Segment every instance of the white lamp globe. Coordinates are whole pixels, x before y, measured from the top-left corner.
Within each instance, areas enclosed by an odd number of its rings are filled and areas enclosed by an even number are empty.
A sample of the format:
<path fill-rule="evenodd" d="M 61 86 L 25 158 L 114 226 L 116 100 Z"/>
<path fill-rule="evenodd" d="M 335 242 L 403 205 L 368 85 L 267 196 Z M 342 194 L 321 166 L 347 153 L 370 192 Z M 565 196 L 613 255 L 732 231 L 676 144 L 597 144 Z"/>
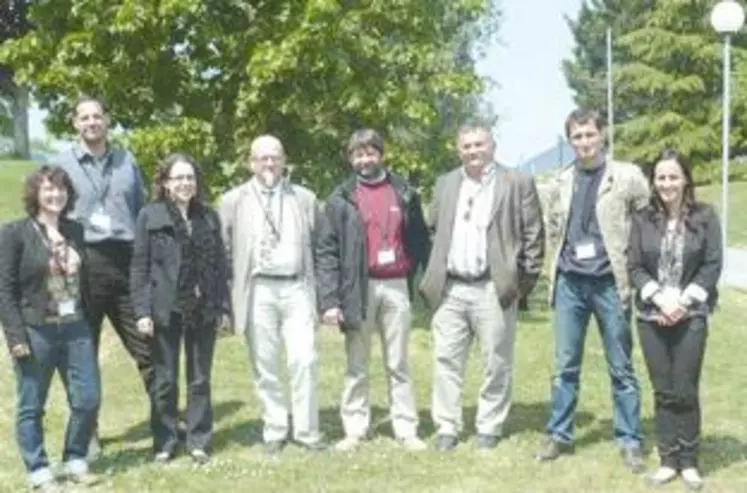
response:
<path fill-rule="evenodd" d="M 732 0 L 721 0 L 712 9 L 710 18 L 711 24 L 715 31 L 721 34 L 731 35 L 736 33 L 743 27 L 745 20 L 745 11 L 738 1 Z"/>

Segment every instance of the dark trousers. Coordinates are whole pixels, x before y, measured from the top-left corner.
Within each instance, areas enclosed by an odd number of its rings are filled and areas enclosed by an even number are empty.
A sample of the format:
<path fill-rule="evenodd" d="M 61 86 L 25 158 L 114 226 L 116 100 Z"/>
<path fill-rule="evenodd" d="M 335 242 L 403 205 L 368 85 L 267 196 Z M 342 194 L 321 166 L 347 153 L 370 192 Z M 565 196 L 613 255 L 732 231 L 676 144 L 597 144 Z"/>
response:
<path fill-rule="evenodd" d="M 51 479 L 50 465 L 44 444 L 43 416 L 51 380 L 56 370 L 59 373 L 67 394 L 70 411 L 63 446 L 63 460 L 70 469 L 84 471 L 87 451 L 100 401 L 100 380 L 89 329 L 85 321 L 30 327 L 26 329 L 31 355 L 14 361 L 18 400 L 16 427 L 16 436 L 23 461 L 30 476 L 30 481 L 34 486 Z"/>
<path fill-rule="evenodd" d="M 189 451 L 197 449 L 208 451 L 212 437 L 213 415 L 211 395 L 211 380 L 213 357 L 217 333 L 214 323 L 192 323 L 188 326 L 184 324 L 182 315 L 174 313 L 168 326 L 157 325 L 155 328 L 153 352 L 155 372 L 154 396 L 156 412 L 153 429 L 155 453 L 165 451 L 173 454 L 178 443 L 177 429 L 179 364 L 182 337 L 185 345 L 187 381 L 187 408 L 186 417 L 187 427 L 186 446 Z"/>
<path fill-rule="evenodd" d="M 663 327 L 648 321 L 639 320 L 638 324 L 640 341 L 654 391 L 657 445 L 662 465 L 678 469 L 697 467 L 701 417 L 699 399 L 699 384 L 707 336 L 707 322 L 705 317 L 693 317 L 671 327 Z"/>
<path fill-rule="evenodd" d="M 88 245 L 86 250 L 89 273 L 88 311 L 96 351 L 98 355 L 103 320 L 106 315 L 125 347 L 134 360 L 149 395 L 153 386 L 154 374 L 151 356 L 150 342 L 147 337 L 139 333 L 136 328 L 134 313 L 130 296 L 129 272 L 132 249 L 131 244 L 123 242 L 106 242 Z"/>

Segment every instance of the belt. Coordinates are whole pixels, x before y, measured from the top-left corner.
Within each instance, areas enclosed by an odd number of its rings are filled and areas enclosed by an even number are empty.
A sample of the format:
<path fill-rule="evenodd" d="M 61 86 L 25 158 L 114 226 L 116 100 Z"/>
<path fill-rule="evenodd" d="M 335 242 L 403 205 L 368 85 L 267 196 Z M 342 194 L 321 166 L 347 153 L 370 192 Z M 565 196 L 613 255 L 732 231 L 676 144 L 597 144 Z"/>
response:
<path fill-rule="evenodd" d="M 458 282 L 467 284 L 471 284 L 483 282 L 490 280 L 490 271 L 486 271 L 476 276 L 457 274 L 453 273 L 447 273 L 447 279 Z"/>
<path fill-rule="evenodd" d="M 290 274 L 286 275 L 280 274 L 267 274 L 259 273 L 254 277 L 261 279 L 269 280 L 290 281 L 295 281 L 300 278 L 300 274 Z"/>

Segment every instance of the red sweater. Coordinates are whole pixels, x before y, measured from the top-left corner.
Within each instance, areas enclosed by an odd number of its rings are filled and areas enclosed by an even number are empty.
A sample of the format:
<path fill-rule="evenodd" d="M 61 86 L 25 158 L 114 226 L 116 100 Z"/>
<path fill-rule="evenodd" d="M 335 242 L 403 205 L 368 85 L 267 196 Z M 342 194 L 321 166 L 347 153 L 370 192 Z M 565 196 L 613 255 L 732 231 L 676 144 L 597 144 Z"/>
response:
<path fill-rule="evenodd" d="M 354 192 L 354 199 L 360 212 L 366 232 L 368 258 L 367 259 L 369 277 L 382 279 L 406 277 L 409 273 L 412 265 L 412 260 L 405 249 L 403 239 L 403 215 L 396 192 L 387 180 L 376 184 L 359 183 Z"/>

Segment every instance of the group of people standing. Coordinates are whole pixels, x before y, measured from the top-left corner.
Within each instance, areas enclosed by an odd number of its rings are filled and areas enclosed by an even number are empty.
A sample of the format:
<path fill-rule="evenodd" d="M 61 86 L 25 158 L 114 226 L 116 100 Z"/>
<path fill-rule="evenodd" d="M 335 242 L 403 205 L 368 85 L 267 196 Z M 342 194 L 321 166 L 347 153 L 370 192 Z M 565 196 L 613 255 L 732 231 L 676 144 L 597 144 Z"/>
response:
<path fill-rule="evenodd" d="M 681 474 L 688 487 L 702 487 L 697 461 L 700 424 L 698 389 L 709 315 L 714 307 L 722 259 L 718 219 L 710 208 L 694 200 L 692 176 L 683 156 L 667 151 L 646 180 L 639 167 L 606 158 L 602 120 L 596 111 L 576 110 L 566 121 L 566 133 L 578 157 L 550 186 L 545 214 L 533 178 L 495 162 L 491 128 L 480 124 L 463 126 L 457 144 L 461 166 L 437 178 L 427 220 L 417 189 L 385 165 L 384 141 L 374 129 L 357 130 L 345 149 L 352 171 L 321 206 L 313 192 L 287 178 L 285 149 L 278 138 L 265 134 L 252 141 L 248 162 L 253 177 L 222 196 L 214 209 L 206 200 L 202 166 L 189 156 L 176 153 L 164 159 L 154 174 L 151 201 L 145 204 L 145 184 L 131 153 L 107 143 L 108 117 L 103 102 L 88 97 L 77 102 L 72 120 L 81 140 L 52 166 L 42 166 L 29 177 L 25 191 L 26 217 L 5 226 L 0 234 L 0 316 L 13 360 L 18 389 L 17 438 L 31 486 L 45 492 L 58 489 L 44 447 L 42 416 L 51 377 L 59 370 L 72 408 L 62 457 L 67 478 L 82 485 L 97 482 L 87 463 L 100 452 L 97 429 L 101 387 L 97 358 L 103 316 L 107 316 L 138 366 L 149 398 L 154 459 L 164 463 L 176 455 L 183 437 L 187 453 L 200 465 L 210 460 L 212 428 L 211 370 L 217 334 L 226 329 L 244 336 L 262 411 L 264 451 L 275 456 L 291 441 L 314 453 L 330 448 L 320 432 L 315 331 L 320 322 L 341 328 L 347 358 L 340 409 L 345 436 L 333 448 L 351 452 L 372 435 L 368 372 L 372 336 L 380 337 L 394 436 L 404 450 L 423 450 L 408 353 L 416 272 L 423 272 L 418 290 L 432 311 L 434 366 L 431 409 L 436 430 L 434 448 L 445 453 L 457 447 L 464 427 L 461 400 L 466 362 L 473 339 L 479 341 L 483 372 L 475 422 L 477 448 L 489 451 L 499 444 L 511 405 L 517 306 L 533 289 L 542 270 L 546 245 L 552 250 L 551 286 L 556 352 L 547 440 L 535 457 L 544 462 L 573 451 L 573 426 L 586 328 L 593 313 L 601 332 L 613 387 L 614 434 L 628 468 L 642 472 L 639 387 L 632 366 L 631 302 L 635 299 L 640 339 L 655 390 L 657 441 L 662 466 L 646 477 L 651 484 L 664 484 Z M 177 383 L 182 339 L 187 361 L 187 406 L 181 438 Z M 290 383 L 290 403 L 285 401 L 280 365 L 285 356 Z"/>

